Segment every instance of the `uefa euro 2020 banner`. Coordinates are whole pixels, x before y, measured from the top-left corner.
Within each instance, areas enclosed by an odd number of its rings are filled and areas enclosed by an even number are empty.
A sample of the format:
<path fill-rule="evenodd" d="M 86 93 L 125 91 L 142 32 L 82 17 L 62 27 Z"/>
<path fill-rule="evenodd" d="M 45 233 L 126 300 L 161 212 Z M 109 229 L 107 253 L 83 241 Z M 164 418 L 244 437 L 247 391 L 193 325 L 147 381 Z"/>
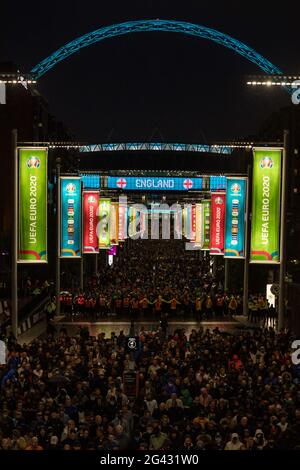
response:
<path fill-rule="evenodd" d="M 218 191 L 211 194 L 211 218 L 210 225 L 211 223 L 210 244 L 210 255 L 223 255 L 224 253 L 225 222 L 226 200 L 226 192 L 222 191 Z"/>
<path fill-rule="evenodd" d="M 202 218 L 203 226 L 203 243 L 202 250 L 207 251 L 210 249 L 210 236 L 211 208 L 211 200 L 202 200 L 201 203 L 203 206 L 203 220 Z"/>
<path fill-rule="evenodd" d="M 224 256 L 227 258 L 241 259 L 245 258 L 245 211 L 247 188 L 247 179 L 239 177 L 227 177 L 226 206 L 225 240 L 225 251 Z"/>
<path fill-rule="evenodd" d="M 60 233 L 60 257 L 65 258 L 76 259 L 81 258 L 81 231 L 82 227 L 81 208 L 81 179 L 78 177 L 60 177 L 60 196 L 61 200 L 60 207 L 61 210 L 60 215 L 61 226 Z"/>
<path fill-rule="evenodd" d="M 97 232 L 98 221 L 99 201 L 99 192 L 95 191 L 84 191 L 83 194 L 83 253 L 94 253 L 94 254 L 99 252 L 99 244 Z"/>
<path fill-rule="evenodd" d="M 99 249 L 107 249 L 111 247 L 110 240 L 110 224 L 111 204 L 111 200 L 107 198 L 100 198 L 99 201 L 99 216 L 98 229 Z"/>
<path fill-rule="evenodd" d="M 268 148 L 253 148 L 253 179 L 252 210 L 251 235 L 251 244 L 250 263 L 280 263 L 279 246 L 280 206 L 281 170 L 281 163 L 282 149 Z"/>
<path fill-rule="evenodd" d="M 48 148 L 18 148 L 18 155 L 19 191 L 18 218 L 19 231 L 18 236 L 18 263 L 47 263 L 48 259 L 47 254 L 47 162 Z"/>

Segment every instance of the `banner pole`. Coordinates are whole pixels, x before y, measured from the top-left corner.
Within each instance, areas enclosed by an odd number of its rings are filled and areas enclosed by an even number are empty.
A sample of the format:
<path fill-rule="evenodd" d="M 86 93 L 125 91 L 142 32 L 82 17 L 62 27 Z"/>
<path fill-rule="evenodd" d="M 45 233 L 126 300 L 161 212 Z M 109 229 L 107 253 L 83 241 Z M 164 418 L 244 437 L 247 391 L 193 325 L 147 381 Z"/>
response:
<path fill-rule="evenodd" d="M 227 291 L 228 289 L 228 284 L 229 268 L 229 260 L 224 257 L 224 290 Z"/>
<path fill-rule="evenodd" d="M 95 273 L 97 276 L 98 270 L 98 253 L 96 253 L 95 260 Z"/>
<path fill-rule="evenodd" d="M 80 262 L 80 288 L 82 292 L 84 288 L 84 256 L 82 252 Z"/>
<path fill-rule="evenodd" d="M 250 191 L 251 169 L 250 163 L 247 168 L 247 174 L 248 176 L 247 180 L 246 199 L 245 222 L 245 238 L 244 242 L 245 246 L 244 272 L 243 281 L 243 314 L 248 317 L 248 308 L 249 286 L 249 259 L 250 237 L 250 225 L 249 221 L 250 213 L 249 211 L 250 207 Z"/>
<path fill-rule="evenodd" d="M 61 218 L 61 209 L 60 184 L 60 180 L 61 162 L 60 158 L 56 158 L 56 169 L 57 201 L 57 238 L 56 261 L 56 316 L 60 316 L 60 289 L 61 291 L 60 284 L 60 240 Z"/>
<path fill-rule="evenodd" d="M 12 129 L 12 134 L 13 165 L 13 224 L 12 257 L 11 284 L 12 301 L 11 308 L 11 321 L 12 333 L 17 340 L 18 332 L 18 266 L 17 262 L 18 258 L 18 160 L 17 137 L 18 133 L 16 129 Z"/>
<path fill-rule="evenodd" d="M 287 153 L 288 147 L 289 131 L 285 129 L 284 132 L 284 146 L 282 154 L 282 172 L 281 179 L 282 183 L 281 194 L 281 204 L 280 227 L 280 262 L 279 285 L 279 300 L 278 323 L 278 332 L 284 327 L 285 319 L 285 282 L 286 260 L 286 208 L 287 168 Z"/>
<path fill-rule="evenodd" d="M 84 203 L 83 205 L 84 198 L 84 194 L 82 190 L 81 191 L 81 249 L 80 268 L 80 288 L 82 292 L 84 288 L 84 253 L 83 246 L 83 230 L 84 226 L 83 222 L 84 218 L 83 214 L 84 208 Z M 82 188 L 82 182 L 81 184 L 81 190 Z"/>

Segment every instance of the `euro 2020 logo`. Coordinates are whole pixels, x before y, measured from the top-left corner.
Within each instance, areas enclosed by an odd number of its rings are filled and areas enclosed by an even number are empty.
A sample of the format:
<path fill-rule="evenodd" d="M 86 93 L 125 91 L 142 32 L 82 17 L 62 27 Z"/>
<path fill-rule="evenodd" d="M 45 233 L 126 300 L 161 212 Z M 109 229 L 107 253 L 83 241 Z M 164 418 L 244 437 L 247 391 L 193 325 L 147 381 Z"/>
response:
<path fill-rule="evenodd" d="M 31 156 L 27 161 L 27 168 L 30 169 L 36 169 L 40 168 L 40 160 L 39 158 L 35 156 Z"/>
<path fill-rule="evenodd" d="M 76 188 L 75 184 L 71 183 L 68 183 L 66 187 L 66 190 L 68 194 L 72 194 L 75 193 L 76 189 Z"/>
<path fill-rule="evenodd" d="M 235 194 L 235 195 L 239 194 L 241 190 L 241 186 L 239 184 L 235 183 L 231 186 L 231 192 Z"/>
<path fill-rule="evenodd" d="M 273 160 L 269 156 L 265 156 L 260 162 L 260 168 L 263 169 L 269 169 L 273 168 Z"/>

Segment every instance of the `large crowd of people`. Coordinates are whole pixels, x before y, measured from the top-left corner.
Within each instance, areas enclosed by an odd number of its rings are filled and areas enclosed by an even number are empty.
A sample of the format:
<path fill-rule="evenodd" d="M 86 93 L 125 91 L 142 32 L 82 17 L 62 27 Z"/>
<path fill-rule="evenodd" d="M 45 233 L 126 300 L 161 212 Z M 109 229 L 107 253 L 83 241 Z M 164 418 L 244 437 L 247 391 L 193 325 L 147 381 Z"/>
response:
<path fill-rule="evenodd" d="M 249 320 L 259 322 L 257 328 L 249 330 L 236 328 L 232 330 L 204 329 L 200 324 L 187 335 L 179 321 L 172 332 L 168 326 L 168 317 L 195 316 L 199 319 L 235 315 L 242 311 L 242 295 L 239 291 L 225 292 L 218 270 L 211 271 L 208 256 L 201 259 L 198 252 L 184 252 L 184 244 L 170 242 L 166 251 L 163 244 L 135 242 L 129 253 L 121 250 L 113 265 L 86 279 L 84 291 L 70 289 L 61 294 L 62 311 L 73 318 L 87 317 L 94 319 L 113 313 L 119 315 L 127 314 L 133 319 L 131 335 L 136 335 L 135 350 L 131 352 L 124 332 L 106 337 L 102 331 L 95 337 L 82 324 L 72 336 L 65 327 L 55 329 L 49 325 L 46 335 L 27 344 L 20 345 L 11 334 L 6 338 L 7 362 L 0 367 L 0 449 L 5 450 L 164 450 L 184 452 L 188 450 L 247 450 L 298 449 L 300 445 L 300 368 L 291 362 L 291 345 L 293 338 L 288 331 L 277 332 L 260 321 L 272 311 L 262 295 L 249 297 Z M 147 331 L 145 325 L 133 321 L 141 317 L 158 319 L 156 331 Z M 55 302 L 51 298 L 45 307 L 52 319 L 55 313 Z"/>
<path fill-rule="evenodd" d="M 166 450 L 184 452 L 188 450 L 241 450 L 300 449 L 300 368 L 292 363 L 290 354 L 291 336 L 286 332 L 275 333 L 273 329 L 258 329 L 253 332 L 243 331 L 237 334 L 225 334 L 216 329 L 212 331 L 201 329 L 192 331 L 188 338 L 182 329 L 168 336 L 162 327 L 155 332 L 148 332 L 143 329 L 139 332 L 140 346 L 136 352 L 131 354 L 126 350 L 126 338 L 122 332 L 117 337 L 113 332 L 108 339 L 101 333 L 96 337 L 90 337 L 88 331 L 81 327 L 76 336 L 69 336 L 63 327 L 55 338 L 51 333 L 44 339 L 36 339 L 31 344 L 20 346 L 10 337 L 8 341 L 9 356 L 7 364 L 0 369 L 0 447 L 4 450 L 155 450 Z M 127 386 L 124 373 L 136 373 L 137 386 L 136 392 Z"/>
<path fill-rule="evenodd" d="M 212 272 L 209 258 L 202 255 L 197 251 L 186 251 L 184 242 L 176 240 L 169 240 L 166 248 L 166 241 L 153 241 L 149 242 L 142 240 L 133 242 L 129 250 L 120 250 L 112 266 L 101 266 L 100 272 L 85 279 L 85 289 L 73 288 L 69 285 L 61 294 L 61 311 L 73 319 L 89 318 L 94 320 L 114 314 L 135 319 L 158 319 L 163 315 L 173 318 L 188 318 L 192 316 L 199 320 L 238 315 L 243 312 L 243 296 L 240 290 L 225 291 L 221 276 L 216 269 Z M 275 322 L 275 310 L 270 309 L 267 300 L 263 294 L 249 296 L 249 321 L 261 323 L 270 319 Z"/>

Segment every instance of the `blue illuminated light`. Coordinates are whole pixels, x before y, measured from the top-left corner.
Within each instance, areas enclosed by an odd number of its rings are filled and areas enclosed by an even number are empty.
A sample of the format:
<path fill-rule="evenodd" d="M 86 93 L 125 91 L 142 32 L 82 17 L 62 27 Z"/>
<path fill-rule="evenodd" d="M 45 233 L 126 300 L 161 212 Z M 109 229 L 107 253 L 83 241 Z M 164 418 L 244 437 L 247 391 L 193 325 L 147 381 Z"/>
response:
<path fill-rule="evenodd" d="M 83 48 L 108 38 L 114 37 L 137 32 L 159 31 L 180 33 L 191 36 L 207 39 L 234 51 L 256 65 L 269 75 L 282 74 L 280 69 L 250 47 L 226 34 L 204 26 L 182 21 L 166 20 L 142 20 L 132 21 L 106 26 L 77 38 L 63 46 L 35 66 L 31 71 L 35 79 L 39 78 L 60 62 Z"/>
<path fill-rule="evenodd" d="M 107 181 L 107 188 L 110 189 L 128 190 L 159 191 L 177 191 L 202 190 L 202 178 L 176 177 L 140 177 L 108 176 Z"/>
<path fill-rule="evenodd" d="M 206 153 L 211 153 L 223 155 L 231 155 L 233 150 L 231 146 L 221 145 L 198 144 L 180 143 L 144 142 L 138 142 L 132 143 L 115 143 L 93 144 L 87 144 L 79 147 L 79 152 L 82 153 L 105 152 L 117 152 L 128 151 L 132 152 L 139 151 L 158 151 L 156 152 L 164 151 L 183 152 Z"/>
<path fill-rule="evenodd" d="M 226 177 L 224 176 L 210 176 L 210 190 L 213 191 L 222 190 L 226 189 Z"/>

